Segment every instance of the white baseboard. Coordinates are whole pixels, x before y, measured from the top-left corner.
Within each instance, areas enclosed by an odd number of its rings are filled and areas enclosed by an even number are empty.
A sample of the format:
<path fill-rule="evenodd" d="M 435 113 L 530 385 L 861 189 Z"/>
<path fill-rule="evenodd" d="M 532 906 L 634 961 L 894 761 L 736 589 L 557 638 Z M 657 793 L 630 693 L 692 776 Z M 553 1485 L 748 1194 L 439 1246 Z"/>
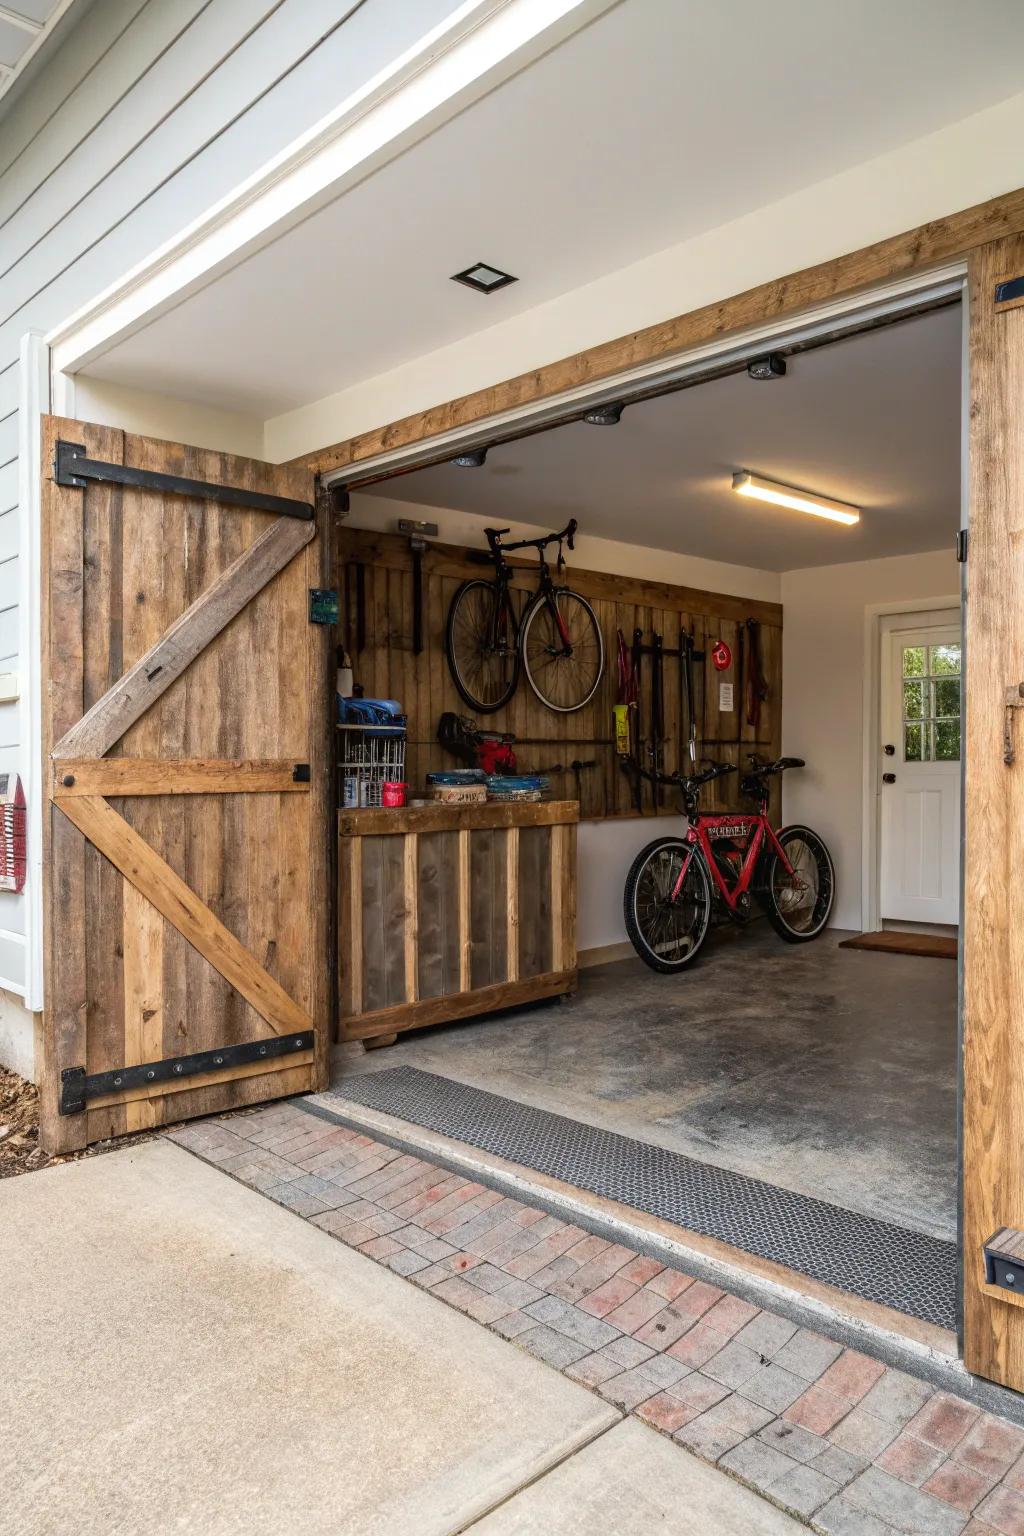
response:
<path fill-rule="evenodd" d="M 578 964 L 580 969 L 595 967 L 635 956 L 636 952 L 628 939 L 615 943 L 578 950 Z"/>

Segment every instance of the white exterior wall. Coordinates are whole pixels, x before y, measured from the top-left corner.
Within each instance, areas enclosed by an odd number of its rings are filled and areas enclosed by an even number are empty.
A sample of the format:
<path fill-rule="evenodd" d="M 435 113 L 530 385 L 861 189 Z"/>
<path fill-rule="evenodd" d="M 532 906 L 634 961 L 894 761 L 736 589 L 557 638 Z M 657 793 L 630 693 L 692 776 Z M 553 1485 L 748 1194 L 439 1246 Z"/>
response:
<path fill-rule="evenodd" d="M 323 0 L 105 0 L 93 6 L 32 80 L 15 87 L 0 107 L 0 672 L 24 670 L 19 653 L 21 578 L 19 567 L 19 405 L 25 388 L 18 359 L 21 340 L 28 332 L 47 332 L 222 196 L 458 7 L 458 0 Z M 25 1072 L 32 1062 L 32 1019 L 25 1010 L 27 904 L 24 896 L 0 892 L 0 1059 Z M 25 772 L 26 702 L 0 705 L 0 772 Z M 219 421 L 191 435 L 198 443 L 227 432 L 249 452 L 259 453 L 260 433 L 245 437 L 245 423 Z"/>
<path fill-rule="evenodd" d="M 831 850 L 837 871 L 837 895 L 831 926 L 862 931 L 862 913 L 865 660 L 869 610 L 893 603 L 913 612 L 915 603 L 949 598 L 953 607 L 959 606 L 960 573 L 954 550 L 950 548 L 929 553 L 794 571 L 782 575 L 783 627 L 783 753 L 806 758 L 808 767 L 785 775 L 784 820 L 805 822 L 821 834 Z"/>

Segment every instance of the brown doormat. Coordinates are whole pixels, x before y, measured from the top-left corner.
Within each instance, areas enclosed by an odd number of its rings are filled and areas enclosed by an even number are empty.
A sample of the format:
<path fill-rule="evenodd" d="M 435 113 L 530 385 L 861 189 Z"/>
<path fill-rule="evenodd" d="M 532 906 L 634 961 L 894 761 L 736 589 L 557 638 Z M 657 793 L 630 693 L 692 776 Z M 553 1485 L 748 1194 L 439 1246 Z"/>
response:
<path fill-rule="evenodd" d="M 839 947 L 882 951 L 926 957 L 957 959 L 957 938 L 947 936 L 908 932 L 880 931 L 865 933 L 840 941 Z"/>

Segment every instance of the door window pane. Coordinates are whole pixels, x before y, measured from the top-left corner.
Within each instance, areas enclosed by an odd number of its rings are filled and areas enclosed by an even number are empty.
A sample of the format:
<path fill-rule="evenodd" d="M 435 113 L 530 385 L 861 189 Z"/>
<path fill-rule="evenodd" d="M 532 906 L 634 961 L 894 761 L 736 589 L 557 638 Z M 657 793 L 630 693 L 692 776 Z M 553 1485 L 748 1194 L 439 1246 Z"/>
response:
<path fill-rule="evenodd" d="M 960 720 L 941 720 L 934 723 L 934 759 L 940 761 L 958 760 L 960 756 Z"/>
<path fill-rule="evenodd" d="M 933 646 L 929 648 L 930 662 L 930 671 L 933 676 L 937 676 L 953 674 L 959 675 L 961 670 L 961 648 L 960 643 Z"/>
<path fill-rule="evenodd" d="M 920 681 L 913 681 L 903 680 L 903 702 L 904 716 L 908 719 L 919 719 L 925 714 L 924 705 L 924 683 Z"/>
<path fill-rule="evenodd" d="M 945 677 L 933 681 L 933 712 L 936 717 L 945 718 L 956 718 L 960 712 L 960 677 L 953 678 Z"/>
<path fill-rule="evenodd" d="M 957 761 L 961 753 L 961 647 L 958 643 L 902 647 L 902 703 L 904 760 L 908 762 Z"/>
<path fill-rule="evenodd" d="M 921 723 L 907 723 L 904 727 L 904 756 L 906 761 L 920 761 L 922 757 L 922 751 L 924 732 L 924 728 Z"/>

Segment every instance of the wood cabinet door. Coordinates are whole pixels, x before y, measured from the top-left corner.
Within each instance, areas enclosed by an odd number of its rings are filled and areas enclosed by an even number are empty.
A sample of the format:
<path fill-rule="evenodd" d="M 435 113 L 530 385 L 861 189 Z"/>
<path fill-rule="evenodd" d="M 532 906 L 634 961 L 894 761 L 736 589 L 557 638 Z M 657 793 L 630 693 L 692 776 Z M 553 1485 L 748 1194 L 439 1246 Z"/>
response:
<path fill-rule="evenodd" d="M 969 545 L 965 593 L 964 702 L 965 783 L 963 937 L 963 1219 L 964 1360 L 969 1371 L 1024 1391 L 1024 1298 L 986 1284 L 982 1246 L 1000 1228 L 1024 1229 L 1024 734 L 1024 710 L 1008 707 L 1007 696 L 1024 678 L 1024 308 L 999 306 L 996 285 L 1024 272 L 1024 239 L 1012 238 L 980 248 L 970 259 Z M 1004 732 L 1009 728 L 1012 753 L 1005 753 Z"/>
<path fill-rule="evenodd" d="M 312 473 L 48 417 L 43 424 L 42 519 L 43 736 L 48 803 L 45 816 L 45 988 L 41 1137 L 48 1151 L 68 1150 L 119 1134 L 307 1090 L 326 1083 L 329 1044 L 328 877 L 331 693 L 328 629 L 308 623 L 309 588 L 323 585 Z"/>

